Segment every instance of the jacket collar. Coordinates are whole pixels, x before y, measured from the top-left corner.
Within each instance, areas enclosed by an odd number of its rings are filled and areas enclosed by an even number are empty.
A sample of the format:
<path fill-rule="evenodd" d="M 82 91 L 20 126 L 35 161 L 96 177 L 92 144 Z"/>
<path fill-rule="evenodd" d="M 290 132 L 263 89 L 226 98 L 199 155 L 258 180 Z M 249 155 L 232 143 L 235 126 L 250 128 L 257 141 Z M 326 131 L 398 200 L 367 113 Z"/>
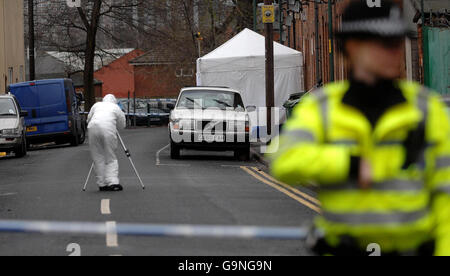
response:
<path fill-rule="evenodd" d="M 339 86 L 342 91 L 337 91 L 335 100 L 330 102 L 332 109 L 336 110 L 331 117 L 332 123 L 340 126 L 352 131 L 356 131 L 360 137 L 371 137 L 377 141 L 382 141 L 389 133 L 402 128 L 412 128 L 419 123 L 422 118 L 421 112 L 416 106 L 414 100 L 407 96 L 405 90 L 400 87 L 398 82 L 394 82 L 395 87 L 402 93 L 389 100 L 390 104 L 381 115 L 373 127 L 367 116 L 359 108 L 351 104 L 346 100 L 347 92 L 351 91 L 351 82 L 347 81 L 344 85 Z"/>

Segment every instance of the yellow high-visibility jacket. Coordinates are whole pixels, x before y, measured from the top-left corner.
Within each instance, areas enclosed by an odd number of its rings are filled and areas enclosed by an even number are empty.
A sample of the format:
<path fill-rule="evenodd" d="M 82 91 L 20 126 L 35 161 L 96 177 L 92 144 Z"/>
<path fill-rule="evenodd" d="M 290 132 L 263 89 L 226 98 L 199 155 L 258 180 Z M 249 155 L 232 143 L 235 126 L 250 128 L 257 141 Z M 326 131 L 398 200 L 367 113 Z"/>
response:
<path fill-rule="evenodd" d="M 269 156 L 271 160 L 271 173 L 278 179 L 290 185 L 301 185 L 313 181 L 318 184 L 318 198 L 322 205 L 322 214 L 316 220 L 316 226 L 324 231 L 327 242 L 331 245 L 337 245 L 340 236 L 347 235 L 353 236 L 362 250 L 372 243 L 379 243 L 383 252 L 408 252 L 431 240 L 436 240 L 436 255 L 450 255 L 450 129 L 448 116 L 444 106 L 437 96 L 431 95 L 420 84 L 398 80 L 397 84 L 407 101 L 389 108 L 373 127 L 363 114 L 355 108 L 343 103 L 342 99 L 351 84 L 347 81 L 329 85 L 313 93 L 295 108 L 292 119 L 288 120 L 280 137 L 273 140 L 271 147 L 276 153 Z M 370 162 L 373 172 L 373 186 L 367 190 L 358 189 L 357 181 L 349 177 L 351 156 L 364 158 Z M 406 150 L 404 143 L 411 132 L 421 126 L 426 137 L 420 161 L 405 168 Z"/>

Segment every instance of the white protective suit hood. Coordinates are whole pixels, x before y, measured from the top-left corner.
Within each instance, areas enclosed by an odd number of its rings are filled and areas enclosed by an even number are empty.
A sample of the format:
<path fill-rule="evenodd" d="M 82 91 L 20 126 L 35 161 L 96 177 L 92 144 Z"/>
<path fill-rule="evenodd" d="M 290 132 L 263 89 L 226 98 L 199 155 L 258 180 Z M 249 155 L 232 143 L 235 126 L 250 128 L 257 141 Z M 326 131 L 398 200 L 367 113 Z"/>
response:
<path fill-rule="evenodd" d="M 117 100 L 115 96 L 111 94 L 106 95 L 103 99 L 103 102 L 107 102 L 117 104 Z"/>

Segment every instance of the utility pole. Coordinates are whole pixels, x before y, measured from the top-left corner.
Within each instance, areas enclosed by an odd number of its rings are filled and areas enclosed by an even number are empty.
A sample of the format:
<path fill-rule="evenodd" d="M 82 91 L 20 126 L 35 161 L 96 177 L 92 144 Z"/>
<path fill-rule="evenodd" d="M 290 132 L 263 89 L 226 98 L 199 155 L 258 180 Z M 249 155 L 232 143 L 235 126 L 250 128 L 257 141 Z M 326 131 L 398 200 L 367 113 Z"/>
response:
<path fill-rule="evenodd" d="M 28 0 L 28 13 L 29 33 L 29 76 L 30 80 L 35 80 L 35 37 L 34 32 L 35 34 L 34 27 L 34 0 Z"/>
<path fill-rule="evenodd" d="M 282 0 L 278 0 L 279 16 L 279 24 L 280 44 L 283 44 L 283 38 L 282 40 L 283 34 L 283 5 Z"/>
<path fill-rule="evenodd" d="M 257 32 L 257 0 L 253 0 L 253 31 Z"/>
<path fill-rule="evenodd" d="M 420 5 L 421 5 L 421 9 L 422 33 L 422 38 L 421 42 L 422 46 L 422 63 L 423 69 L 422 67 L 424 85 L 428 85 L 427 66 L 428 62 L 427 57 L 428 59 L 426 48 L 426 38 L 427 32 L 425 24 L 425 13 L 424 0 L 421 0 Z"/>
<path fill-rule="evenodd" d="M 201 43 L 203 39 L 202 34 L 201 36 L 201 32 L 198 32 L 194 35 L 197 40 L 198 44 L 198 58 L 201 58 L 201 54 L 202 52 L 201 47 Z"/>
<path fill-rule="evenodd" d="M 275 104 L 274 95 L 274 52 L 273 29 L 273 25 L 275 17 L 275 13 L 273 4 L 273 0 L 264 0 L 263 15 L 263 22 L 265 27 L 266 57 L 266 96 L 267 118 L 267 134 L 270 136 L 272 133 L 272 110 Z"/>
<path fill-rule="evenodd" d="M 334 55 L 333 26 L 333 15 L 332 0 L 328 0 L 328 9 L 329 33 L 329 57 L 330 77 L 330 82 L 334 82 Z"/>
<path fill-rule="evenodd" d="M 319 42 L 320 44 L 319 37 L 319 9 L 318 4 L 320 0 L 316 0 L 314 1 L 315 13 L 315 46 L 316 66 L 316 86 L 319 86 L 321 83 L 321 77 L 320 58 L 320 52 L 319 54 L 320 49 Z"/>

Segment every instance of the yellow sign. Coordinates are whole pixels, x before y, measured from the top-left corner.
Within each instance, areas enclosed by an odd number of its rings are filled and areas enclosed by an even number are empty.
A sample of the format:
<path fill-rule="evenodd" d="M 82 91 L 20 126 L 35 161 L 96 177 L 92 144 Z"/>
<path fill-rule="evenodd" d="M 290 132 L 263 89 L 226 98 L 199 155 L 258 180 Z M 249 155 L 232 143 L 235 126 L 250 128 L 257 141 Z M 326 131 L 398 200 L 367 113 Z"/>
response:
<path fill-rule="evenodd" d="M 0 152 L 0 157 L 5 157 L 6 155 L 6 153 L 4 152 Z"/>
<path fill-rule="evenodd" d="M 263 23 L 274 23 L 275 21 L 275 10 L 273 5 L 263 5 L 262 7 Z"/>
<path fill-rule="evenodd" d="M 37 131 L 37 127 L 35 126 L 30 126 L 32 127 L 27 127 L 26 131 L 29 132 L 36 132 Z"/>

